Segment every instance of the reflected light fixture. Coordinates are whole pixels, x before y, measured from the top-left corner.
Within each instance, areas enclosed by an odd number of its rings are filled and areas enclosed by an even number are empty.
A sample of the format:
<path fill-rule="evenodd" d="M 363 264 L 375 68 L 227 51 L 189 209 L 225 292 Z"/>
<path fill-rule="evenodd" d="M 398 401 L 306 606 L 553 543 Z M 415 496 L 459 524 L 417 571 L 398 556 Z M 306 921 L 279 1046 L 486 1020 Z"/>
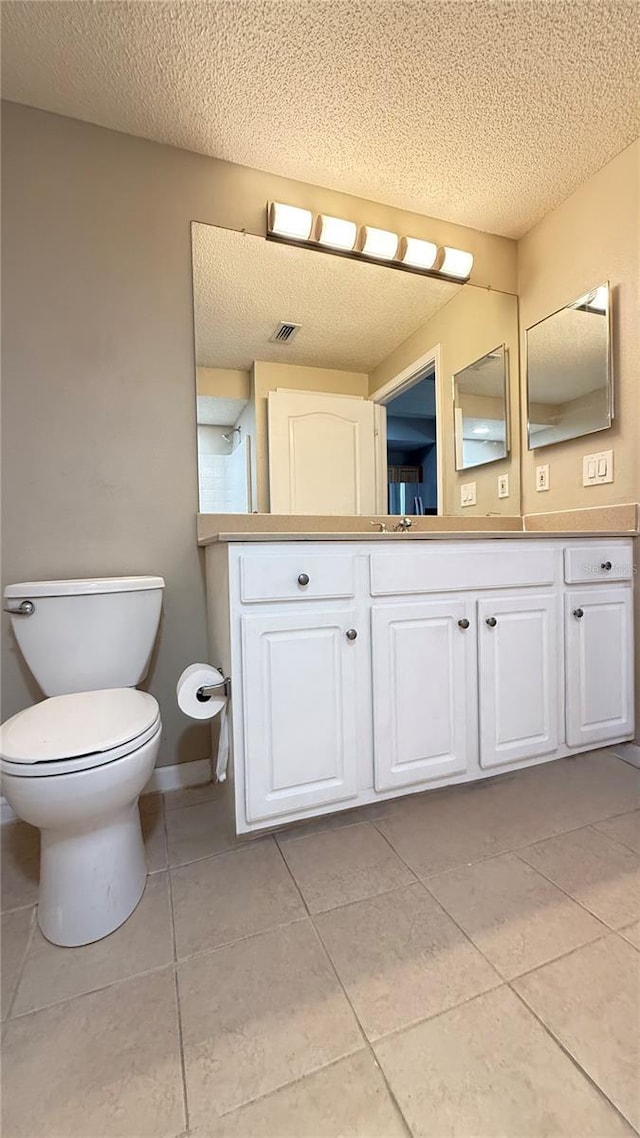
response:
<path fill-rule="evenodd" d="M 361 232 L 361 242 L 359 249 L 364 255 L 386 260 L 392 260 L 397 254 L 399 242 L 398 235 L 390 231 L 363 225 Z"/>
<path fill-rule="evenodd" d="M 267 212 L 267 238 L 285 241 L 359 259 L 363 257 L 388 264 L 392 267 L 464 284 L 469 278 L 475 260 L 472 253 L 446 246 L 442 248 L 432 241 L 397 234 L 391 231 L 324 214 L 315 215 L 313 211 L 283 203 L 269 202 Z"/>
<path fill-rule="evenodd" d="M 478 426 L 473 428 L 472 433 L 478 435 L 484 435 L 489 434 L 489 428 L 486 426 Z"/>
<path fill-rule="evenodd" d="M 313 220 L 313 215 L 311 211 L 302 208 L 280 203 L 272 202 L 269 207 L 268 227 L 271 234 L 295 240 L 308 240 L 311 235 Z"/>
<path fill-rule="evenodd" d="M 400 244 L 400 258 L 403 264 L 419 269 L 429 270 L 434 268 L 438 255 L 438 246 L 432 242 L 411 237 L 403 237 Z"/>
<path fill-rule="evenodd" d="M 473 254 L 453 248 L 444 246 L 444 257 L 442 263 L 439 267 L 439 271 L 445 275 L 463 280 L 468 279 L 473 265 Z"/>
<path fill-rule="evenodd" d="M 318 221 L 317 240 L 319 244 L 343 251 L 353 251 L 356 242 L 357 232 L 357 226 L 355 222 L 320 214 Z"/>

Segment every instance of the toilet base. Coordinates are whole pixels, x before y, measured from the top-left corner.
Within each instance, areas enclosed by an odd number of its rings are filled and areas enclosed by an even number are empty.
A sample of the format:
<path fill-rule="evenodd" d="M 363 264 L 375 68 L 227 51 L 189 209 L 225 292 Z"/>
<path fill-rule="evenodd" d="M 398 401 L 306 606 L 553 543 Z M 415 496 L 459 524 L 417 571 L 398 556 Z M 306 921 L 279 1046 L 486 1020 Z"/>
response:
<path fill-rule="evenodd" d="M 157 757 L 161 735 L 160 722 L 154 735 L 134 750 L 102 765 L 59 774 L 36 765 L 17 774 L 6 761 L 2 763 L 3 791 L 17 816 L 41 831 L 41 854 L 38 922 L 43 935 L 57 946 L 73 947 L 91 943 L 109 935 L 131 915 L 143 895 L 147 873 L 138 803 L 139 796 L 150 777 Z"/>
<path fill-rule="evenodd" d="M 119 927 L 132 913 L 143 895 L 147 873 L 138 804 L 137 800 L 112 815 L 104 826 L 71 833 L 66 830 L 42 829 L 41 834 L 40 890 L 37 917 L 42 934 L 54 944 L 67 947 L 85 945 L 103 938 Z"/>

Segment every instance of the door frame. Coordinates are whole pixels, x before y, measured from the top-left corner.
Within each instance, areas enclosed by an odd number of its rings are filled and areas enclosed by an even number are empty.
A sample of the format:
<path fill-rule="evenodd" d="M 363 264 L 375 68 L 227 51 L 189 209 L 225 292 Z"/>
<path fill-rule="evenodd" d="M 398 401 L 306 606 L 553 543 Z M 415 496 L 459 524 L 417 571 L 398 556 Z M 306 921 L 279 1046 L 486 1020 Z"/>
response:
<path fill-rule="evenodd" d="M 444 499 L 443 435 L 441 410 L 442 398 L 440 389 L 442 376 L 441 353 L 441 345 L 437 344 L 391 378 L 371 396 L 372 402 L 386 406 L 391 399 L 409 389 L 423 378 L 421 374 L 430 364 L 434 364 L 435 378 L 436 446 L 437 516 L 444 514 Z M 377 452 L 384 451 L 383 455 L 377 453 L 377 469 L 386 469 L 386 450 L 387 442 L 386 433 L 383 441 L 379 436 L 376 441 Z"/>

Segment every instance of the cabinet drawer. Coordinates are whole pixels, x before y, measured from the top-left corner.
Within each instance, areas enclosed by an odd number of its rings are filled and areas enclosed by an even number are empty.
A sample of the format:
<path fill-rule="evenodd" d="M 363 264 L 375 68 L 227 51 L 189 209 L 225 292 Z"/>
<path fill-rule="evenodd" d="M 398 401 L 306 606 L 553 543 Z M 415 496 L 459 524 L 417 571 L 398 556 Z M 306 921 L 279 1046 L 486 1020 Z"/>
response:
<path fill-rule="evenodd" d="M 524 544 L 521 549 L 503 550 L 497 542 L 495 549 L 480 551 L 461 545 L 456 549 L 443 551 L 432 549 L 417 552 L 402 550 L 403 556 L 398 553 L 378 553 L 371 555 L 371 594 L 377 596 L 506 587 L 551 585 L 555 578 L 555 558 L 553 549 L 532 549 Z"/>
<path fill-rule="evenodd" d="M 308 554 L 303 551 L 293 553 L 253 556 L 243 556 L 240 561 L 240 589 L 241 599 L 243 603 L 286 600 L 296 600 L 352 597 L 355 593 L 355 570 L 354 559 L 352 555 Z"/>
<path fill-rule="evenodd" d="M 606 581 L 631 580 L 633 575 L 633 565 L 631 545 L 602 542 L 574 546 L 564 549 L 564 574 L 566 583 L 588 583 L 601 580 Z"/>

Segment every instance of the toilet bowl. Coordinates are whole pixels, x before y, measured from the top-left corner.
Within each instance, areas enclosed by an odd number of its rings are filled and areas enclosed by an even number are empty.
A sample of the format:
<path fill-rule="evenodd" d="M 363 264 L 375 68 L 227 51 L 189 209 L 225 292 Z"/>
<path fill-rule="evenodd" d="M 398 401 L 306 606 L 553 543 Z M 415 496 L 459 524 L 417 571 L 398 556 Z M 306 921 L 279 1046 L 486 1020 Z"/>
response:
<path fill-rule="evenodd" d="M 0 729 L 0 770 L 3 792 L 17 816 L 41 830 L 41 853 L 38 922 L 45 937 L 59 946 L 77 946 L 99 940 L 119 927 L 135 909 L 144 891 L 147 872 L 137 799 L 152 774 L 158 752 L 162 728 L 158 703 L 153 696 L 132 686 L 145 674 L 160 615 L 162 578 L 112 578 L 57 582 L 33 582 L 5 589 L 16 637 L 47 698 L 9 718 Z"/>
<path fill-rule="evenodd" d="M 132 688 L 56 696 L 17 714 L 3 725 L 0 765 L 4 793 L 18 817 L 42 830 L 38 923 L 45 937 L 58 945 L 73 946 L 90 943 L 109 934 L 127 919 L 142 897 L 147 875 L 137 801 L 153 770 L 161 736 L 159 709 L 155 698 Z"/>

